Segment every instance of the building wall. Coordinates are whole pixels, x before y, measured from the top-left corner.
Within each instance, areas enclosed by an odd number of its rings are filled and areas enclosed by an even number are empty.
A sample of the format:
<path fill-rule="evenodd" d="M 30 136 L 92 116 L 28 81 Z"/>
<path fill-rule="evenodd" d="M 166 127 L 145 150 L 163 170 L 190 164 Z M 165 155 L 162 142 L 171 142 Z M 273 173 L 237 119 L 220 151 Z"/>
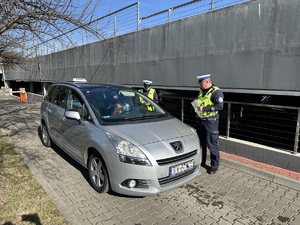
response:
<path fill-rule="evenodd" d="M 102 42 L 98 42 L 41 57 L 30 65 L 28 71 L 6 69 L 6 79 L 11 80 L 38 81 L 47 81 L 70 80 L 74 77 L 83 77 L 92 82 L 107 82 L 127 84 L 134 86 L 141 85 L 142 79 L 151 79 L 156 86 L 192 89 L 198 87 L 195 76 L 208 73 L 212 74 L 214 83 L 225 89 L 275 90 L 300 91 L 300 81 L 299 77 L 300 65 L 300 0 L 253 0 L 235 5 L 146 29 L 127 34 Z"/>

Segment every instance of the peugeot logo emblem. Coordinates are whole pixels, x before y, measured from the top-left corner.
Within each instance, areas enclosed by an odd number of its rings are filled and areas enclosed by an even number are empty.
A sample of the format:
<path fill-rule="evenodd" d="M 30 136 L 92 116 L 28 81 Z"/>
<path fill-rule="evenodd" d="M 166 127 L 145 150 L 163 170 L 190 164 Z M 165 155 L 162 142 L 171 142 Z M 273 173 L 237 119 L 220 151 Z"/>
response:
<path fill-rule="evenodd" d="M 174 142 L 170 143 L 170 144 L 175 151 L 181 151 L 182 149 L 182 145 L 181 141 L 178 141 Z"/>

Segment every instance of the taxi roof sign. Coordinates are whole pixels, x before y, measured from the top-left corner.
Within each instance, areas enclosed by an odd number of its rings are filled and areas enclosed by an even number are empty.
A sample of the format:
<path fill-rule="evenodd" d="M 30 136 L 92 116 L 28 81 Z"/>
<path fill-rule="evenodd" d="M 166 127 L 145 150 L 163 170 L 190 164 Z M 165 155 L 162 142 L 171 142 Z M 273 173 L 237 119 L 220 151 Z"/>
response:
<path fill-rule="evenodd" d="M 84 78 L 73 78 L 73 80 L 71 81 L 76 82 L 86 82 L 88 81 Z"/>

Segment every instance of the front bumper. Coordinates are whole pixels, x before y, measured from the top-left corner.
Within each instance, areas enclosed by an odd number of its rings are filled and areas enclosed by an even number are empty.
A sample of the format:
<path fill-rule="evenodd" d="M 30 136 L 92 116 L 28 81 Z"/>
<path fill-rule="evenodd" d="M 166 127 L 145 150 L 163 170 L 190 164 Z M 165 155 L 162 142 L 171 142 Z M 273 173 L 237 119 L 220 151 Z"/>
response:
<path fill-rule="evenodd" d="M 191 155 L 191 153 L 184 154 L 182 157 L 175 157 L 161 161 L 162 160 L 155 161 L 151 160 L 152 166 L 142 166 L 123 163 L 119 162 L 115 162 L 113 167 L 109 169 L 110 179 L 110 183 L 112 190 L 118 193 L 126 195 L 135 196 L 147 196 L 156 195 L 162 192 L 168 191 L 183 185 L 188 182 L 194 179 L 201 174 L 200 165 L 201 161 L 201 157 L 200 155 L 201 151 L 195 149 L 195 154 Z M 172 167 L 189 161 L 194 159 L 194 167 L 184 172 L 174 176 L 170 176 L 170 167 Z M 128 182 L 131 180 L 135 180 L 138 185 L 135 187 L 129 187 Z"/>

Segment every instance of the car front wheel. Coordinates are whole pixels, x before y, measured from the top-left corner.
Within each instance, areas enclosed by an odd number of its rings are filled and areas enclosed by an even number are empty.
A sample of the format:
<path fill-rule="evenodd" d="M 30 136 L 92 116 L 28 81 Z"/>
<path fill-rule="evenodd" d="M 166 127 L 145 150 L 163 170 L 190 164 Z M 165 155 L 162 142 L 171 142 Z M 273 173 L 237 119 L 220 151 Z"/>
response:
<path fill-rule="evenodd" d="M 109 184 L 108 173 L 105 165 L 99 153 L 95 151 L 90 156 L 88 162 L 88 171 L 91 184 L 96 191 L 100 193 L 104 193 L 108 191 L 109 189 Z"/>

